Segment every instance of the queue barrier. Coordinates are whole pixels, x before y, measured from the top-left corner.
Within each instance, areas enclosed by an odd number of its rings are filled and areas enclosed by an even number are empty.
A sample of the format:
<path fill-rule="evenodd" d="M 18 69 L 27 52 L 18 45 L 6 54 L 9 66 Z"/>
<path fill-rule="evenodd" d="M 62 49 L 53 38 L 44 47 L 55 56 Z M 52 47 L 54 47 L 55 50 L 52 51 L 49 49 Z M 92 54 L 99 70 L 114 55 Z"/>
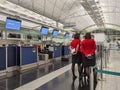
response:
<path fill-rule="evenodd" d="M 120 72 L 116 72 L 104 70 L 98 70 L 97 68 L 93 68 L 95 69 L 95 72 L 106 74 L 113 75 L 120 76 Z"/>

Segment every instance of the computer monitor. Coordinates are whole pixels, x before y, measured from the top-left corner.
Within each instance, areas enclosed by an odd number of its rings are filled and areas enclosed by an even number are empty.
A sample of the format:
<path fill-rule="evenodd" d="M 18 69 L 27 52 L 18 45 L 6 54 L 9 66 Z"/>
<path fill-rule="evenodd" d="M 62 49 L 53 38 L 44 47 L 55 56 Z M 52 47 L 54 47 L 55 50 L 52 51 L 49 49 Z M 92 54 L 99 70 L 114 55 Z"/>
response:
<path fill-rule="evenodd" d="M 14 19 L 12 18 L 8 18 L 7 16 L 5 27 L 6 29 L 15 30 L 20 30 L 21 26 L 21 20 Z"/>
<path fill-rule="evenodd" d="M 59 33 L 59 30 L 54 29 L 52 33 L 53 38 L 54 37 L 57 37 Z"/>
<path fill-rule="evenodd" d="M 69 33 L 65 33 L 65 38 L 69 38 Z"/>
<path fill-rule="evenodd" d="M 50 28 L 42 26 L 40 30 L 40 34 L 43 35 L 48 35 L 49 29 Z"/>

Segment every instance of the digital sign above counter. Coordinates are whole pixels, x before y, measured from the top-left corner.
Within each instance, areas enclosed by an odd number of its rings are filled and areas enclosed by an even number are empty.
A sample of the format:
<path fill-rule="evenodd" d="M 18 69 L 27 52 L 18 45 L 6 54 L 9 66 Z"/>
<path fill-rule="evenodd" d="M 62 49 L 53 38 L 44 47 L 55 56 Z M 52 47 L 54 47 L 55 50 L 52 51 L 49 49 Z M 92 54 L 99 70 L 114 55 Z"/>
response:
<path fill-rule="evenodd" d="M 19 20 L 7 17 L 5 27 L 7 29 L 14 30 L 18 30 L 19 31 L 21 27 L 21 20 Z"/>
<path fill-rule="evenodd" d="M 57 37 L 59 33 L 59 30 L 54 29 L 52 33 L 53 38 L 54 37 Z"/>
<path fill-rule="evenodd" d="M 69 33 L 65 33 L 65 38 L 69 38 Z"/>
<path fill-rule="evenodd" d="M 47 27 L 42 26 L 40 30 L 40 34 L 43 35 L 48 35 L 49 31 L 49 28 Z"/>

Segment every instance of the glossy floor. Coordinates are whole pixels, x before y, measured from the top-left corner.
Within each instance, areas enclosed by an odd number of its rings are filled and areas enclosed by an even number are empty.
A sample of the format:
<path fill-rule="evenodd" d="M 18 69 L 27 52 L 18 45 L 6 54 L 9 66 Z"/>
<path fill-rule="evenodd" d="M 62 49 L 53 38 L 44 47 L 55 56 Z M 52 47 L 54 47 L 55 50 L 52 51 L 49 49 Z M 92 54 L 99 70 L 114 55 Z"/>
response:
<path fill-rule="evenodd" d="M 45 65 L 40 66 L 36 68 L 34 68 L 26 72 L 20 74 L 19 72 L 16 74 L 14 76 L 3 79 L 0 80 L 0 90 L 12 90 L 18 87 L 20 87 L 20 86 L 30 82 L 47 74 L 58 69 L 67 65 L 71 62 L 70 61 L 68 62 L 63 62 L 60 60 L 55 60 L 55 61 Z"/>
<path fill-rule="evenodd" d="M 120 76 L 111 75 L 105 74 L 103 74 L 103 78 L 99 81 L 97 86 L 96 89 L 97 90 L 120 90 Z M 120 73 L 120 50 L 111 50 L 110 55 L 107 66 L 107 68 L 103 68 L 106 70 Z"/>
<path fill-rule="evenodd" d="M 82 79 L 83 80 L 79 79 L 78 74 L 77 77 L 78 78 L 74 79 L 72 77 L 71 71 L 68 71 L 64 73 L 58 77 L 57 77 L 54 79 L 45 84 L 35 90 L 90 90 L 89 82 L 87 80 L 87 76 L 86 78 L 82 78 Z M 93 87 L 96 87 L 96 83 L 95 86 Z"/>
<path fill-rule="evenodd" d="M 18 74 L 14 76 L 9 78 L 3 79 L 0 80 L 0 90 L 12 90 L 21 86 L 25 86 L 26 84 L 30 85 L 28 84 L 34 81 L 33 80 L 35 81 L 47 75 L 48 75 L 47 77 L 50 75 L 51 77 L 55 76 L 55 78 L 54 78 L 42 85 L 41 83 L 41 86 L 39 81 L 36 83 L 34 84 L 38 84 L 38 87 L 34 89 L 39 90 L 89 90 L 89 83 L 88 83 L 86 78 L 84 78 L 81 80 L 77 77 L 78 78 L 74 80 L 73 81 L 71 72 L 70 67 L 66 67 L 70 65 L 70 62 L 63 62 L 59 60 L 54 62 L 46 65 L 40 66 L 24 73 L 20 74 L 18 72 Z M 97 90 L 120 90 L 120 84 L 119 86 L 120 81 L 120 77 L 119 76 L 107 75 L 103 74 L 103 76 L 104 76 L 102 80 L 98 82 L 96 89 Z M 120 56 L 120 51 L 115 50 L 111 50 L 109 60 L 107 66 L 107 68 L 103 68 L 110 71 L 120 72 L 119 64 L 120 62 L 119 60 Z M 63 70 L 66 69 L 66 71 L 57 76 L 53 73 L 58 73 L 54 71 L 58 71 L 62 69 L 63 72 Z M 30 88 L 28 89 L 23 89 L 26 90 L 34 90 Z M 23 90 L 22 88 L 18 90 Z M 49 79 L 49 78 L 46 78 L 46 80 Z M 64 68 L 65 67 L 67 68 Z M 78 77 L 78 74 L 77 75 Z M 51 76 L 52 75 L 54 76 Z M 44 79 L 43 80 L 44 82 Z M 31 86 L 32 88 L 32 85 Z"/>

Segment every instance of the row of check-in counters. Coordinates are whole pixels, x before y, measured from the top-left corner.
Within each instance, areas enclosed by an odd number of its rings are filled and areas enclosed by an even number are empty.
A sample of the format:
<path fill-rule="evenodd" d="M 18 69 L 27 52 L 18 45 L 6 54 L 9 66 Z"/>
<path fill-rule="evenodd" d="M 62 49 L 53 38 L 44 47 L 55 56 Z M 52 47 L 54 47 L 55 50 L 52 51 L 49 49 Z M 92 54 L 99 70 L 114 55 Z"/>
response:
<path fill-rule="evenodd" d="M 40 65 L 51 62 L 53 59 L 56 60 L 61 59 L 61 57 L 65 56 L 69 56 L 70 53 L 69 46 L 51 46 L 49 51 L 47 52 L 38 52 L 38 51 L 37 47 L 33 46 L 1 46 L 0 49 L 0 76 L 5 76 L 8 72 L 17 71 L 15 70 L 23 71 L 39 65 Z"/>

